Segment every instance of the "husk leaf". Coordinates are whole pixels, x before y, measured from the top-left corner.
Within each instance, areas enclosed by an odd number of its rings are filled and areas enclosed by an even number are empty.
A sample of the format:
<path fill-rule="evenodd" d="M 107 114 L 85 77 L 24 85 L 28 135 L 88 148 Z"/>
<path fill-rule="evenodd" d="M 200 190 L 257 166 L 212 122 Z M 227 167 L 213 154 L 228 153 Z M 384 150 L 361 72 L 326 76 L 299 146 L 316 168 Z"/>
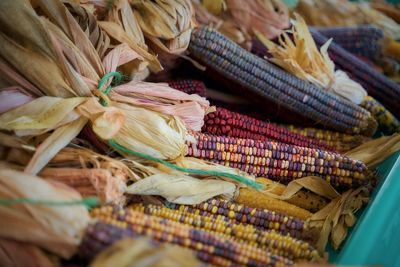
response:
<path fill-rule="evenodd" d="M 0 220 L 0 237 L 34 244 L 44 249 L 64 258 L 70 258 L 75 252 L 81 240 L 83 232 L 89 221 L 89 216 L 88 212 L 84 206 L 70 206 L 58 207 L 43 205 L 34 205 L 27 203 L 21 203 L 21 204 L 9 206 L 0 206 L 0 213 L 3 220 Z M 12 170 L 0 169 L 0 198 L 5 199 L 22 198 L 26 198 L 57 201 L 81 200 L 80 194 L 65 185 L 54 183 L 49 183 L 42 179 L 35 176 Z"/>

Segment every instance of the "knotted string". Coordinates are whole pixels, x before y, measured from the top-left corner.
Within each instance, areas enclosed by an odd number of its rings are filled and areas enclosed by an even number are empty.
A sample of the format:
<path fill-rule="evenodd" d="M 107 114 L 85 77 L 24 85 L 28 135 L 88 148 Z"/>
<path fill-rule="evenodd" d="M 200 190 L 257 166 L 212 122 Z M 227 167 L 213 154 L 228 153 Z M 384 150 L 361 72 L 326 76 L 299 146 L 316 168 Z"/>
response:
<path fill-rule="evenodd" d="M 242 176 L 230 173 L 224 172 L 204 170 L 188 168 L 181 167 L 164 160 L 157 158 L 147 154 L 135 151 L 120 145 L 115 141 L 113 139 L 109 139 L 107 142 L 109 146 L 116 150 L 127 154 L 145 159 L 149 161 L 156 162 L 161 164 L 169 168 L 185 173 L 199 175 L 212 176 L 216 176 L 229 178 L 238 182 L 260 190 L 265 186 L 252 180 L 246 178 Z M 98 88 L 103 94 L 107 96 L 112 90 L 112 85 L 108 86 L 105 90 L 101 91 L 101 89 L 104 85 L 111 77 L 115 77 L 116 79 L 113 83 L 115 84 L 121 82 L 123 77 L 121 73 L 117 72 L 111 72 L 107 74 L 99 81 Z M 103 106 L 107 106 L 108 104 L 101 100 L 100 102 Z"/>

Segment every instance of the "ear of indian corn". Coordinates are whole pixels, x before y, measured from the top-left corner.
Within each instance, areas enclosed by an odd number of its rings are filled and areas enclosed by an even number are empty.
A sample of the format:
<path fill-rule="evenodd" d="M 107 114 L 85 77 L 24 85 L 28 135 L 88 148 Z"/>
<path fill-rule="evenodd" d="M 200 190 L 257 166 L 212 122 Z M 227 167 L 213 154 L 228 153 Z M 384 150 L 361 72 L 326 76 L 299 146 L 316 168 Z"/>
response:
<path fill-rule="evenodd" d="M 356 147 L 371 139 L 361 135 L 351 135 L 333 131 L 315 128 L 305 127 L 306 128 L 293 125 L 288 125 L 280 124 L 281 127 L 284 127 L 291 131 L 308 137 L 314 139 L 322 140 L 337 151 L 344 152 Z"/>
<path fill-rule="evenodd" d="M 400 98 L 400 85 L 399 85 L 382 74 L 373 69 L 355 56 L 344 49 L 334 42 L 332 42 L 329 47 L 328 51 L 330 57 L 334 62 L 337 68 L 347 72 L 355 81 L 359 83 L 367 90 L 369 94 L 381 103 L 398 118 L 400 117 L 400 111 L 398 101 Z M 317 45 L 321 46 L 329 39 L 315 30 L 311 30 L 312 35 Z"/>
<path fill-rule="evenodd" d="M 315 234 L 306 226 L 305 221 L 298 218 L 292 217 L 286 214 L 264 209 L 255 208 L 221 199 L 215 198 L 194 206 L 177 205 L 174 208 L 201 215 L 202 216 L 209 216 L 214 218 L 218 217 L 222 217 L 222 219 L 227 221 L 231 220 L 235 223 L 249 224 L 264 230 L 273 230 L 285 235 L 289 235 L 297 239 L 301 239 L 314 244 L 316 240 Z"/>
<path fill-rule="evenodd" d="M 193 31 L 189 48 L 191 55 L 205 63 L 213 70 L 224 77 L 239 84 L 251 92 L 260 96 L 264 99 L 331 128 L 348 133 L 362 133 L 369 135 L 374 133 L 376 126 L 376 122 L 368 112 L 352 103 L 332 94 L 319 89 L 313 85 L 303 81 L 273 65 L 265 60 L 254 55 L 235 44 L 219 33 L 207 27 L 203 27 Z"/>
<path fill-rule="evenodd" d="M 290 198 L 284 201 L 289 203 L 312 212 L 316 212 L 320 210 L 328 204 L 327 200 L 310 191 L 306 191 L 300 190 Z M 281 195 L 285 191 L 286 187 L 285 185 L 275 182 L 269 179 L 260 177 L 256 179 L 256 181 L 266 186 L 264 190 L 270 193 L 277 195 Z"/>
<path fill-rule="evenodd" d="M 207 133 L 232 137 L 253 139 L 263 141 L 275 141 L 300 146 L 316 148 L 319 148 L 332 151 L 333 149 L 323 142 L 319 140 L 315 140 L 293 133 L 286 129 L 275 124 L 269 123 L 238 113 L 222 108 L 216 108 L 218 109 L 214 112 L 207 114 L 204 119 L 205 122 L 202 130 Z"/>
<path fill-rule="evenodd" d="M 188 148 L 188 155 L 217 163 L 239 169 L 253 175 L 261 177 L 265 177 L 285 183 L 287 183 L 294 179 L 309 176 L 320 176 L 336 187 L 342 188 L 356 187 L 368 183 L 371 177 L 371 173 L 363 162 L 351 159 L 336 153 L 317 149 L 302 147 L 269 141 L 260 141 L 249 139 L 244 139 L 196 133 L 194 135 L 197 142 Z"/>
<path fill-rule="evenodd" d="M 133 204 L 129 208 L 149 215 L 156 216 L 183 223 L 190 226 L 207 231 L 216 235 L 226 236 L 230 236 L 239 241 L 243 241 L 256 246 L 262 249 L 267 249 L 272 253 L 278 255 L 294 260 L 301 260 L 299 259 L 311 260 L 316 257 L 318 257 L 318 252 L 306 242 L 293 238 L 288 235 L 284 236 L 274 231 L 264 231 L 257 228 L 252 225 L 244 224 L 236 224 L 229 220 L 225 220 L 220 217 L 216 217 L 204 215 L 194 214 L 183 209 L 170 209 L 166 207 L 157 205 L 153 205 Z"/>
<path fill-rule="evenodd" d="M 360 105 L 361 106 L 370 112 L 372 115 L 377 121 L 379 125 L 379 130 L 388 135 L 392 134 L 395 132 L 399 132 L 400 130 L 400 122 L 394 117 L 392 113 L 388 111 L 385 107 L 373 98 L 369 96 L 368 95 Z"/>
<path fill-rule="evenodd" d="M 173 88 L 179 90 L 188 94 L 198 94 L 199 96 L 206 97 L 206 88 L 203 82 L 202 82 L 198 80 L 191 80 L 187 79 L 189 80 L 184 80 L 172 81 L 168 82 L 168 85 Z"/>
<path fill-rule="evenodd" d="M 237 242 L 231 237 L 214 235 L 206 231 L 197 229 L 183 223 L 166 219 L 161 217 L 148 215 L 131 209 L 123 209 L 116 207 L 104 207 L 93 210 L 92 215 L 101 222 L 106 222 L 121 228 L 129 229 L 136 234 L 148 236 L 158 241 L 175 244 L 206 254 L 207 258 L 212 258 L 212 256 L 216 256 L 224 260 L 224 266 L 236 265 L 241 264 L 254 266 L 277 265 L 279 264 L 283 266 L 292 265 L 292 261 L 286 258 L 280 256 L 274 255 L 267 251 L 260 249 L 253 245 L 243 242 Z M 220 265 L 219 262 L 210 262 L 211 264 Z"/>
<path fill-rule="evenodd" d="M 361 25 L 357 26 L 328 27 L 320 28 L 315 28 L 317 31 L 328 38 L 333 38 L 333 41 L 349 52 L 354 54 L 360 56 L 367 58 L 373 61 L 378 60 L 381 55 L 383 50 L 382 43 L 384 38 L 384 34 L 383 30 L 376 27 L 372 25 Z"/>
<path fill-rule="evenodd" d="M 287 215 L 291 216 L 305 220 L 311 217 L 313 214 L 306 210 L 286 202 L 282 200 L 276 199 L 261 192 L 256 190 L 252 190 L 248 188 L 241 188 L 235 200 L 239 204 L 241 204 L 255 208 L 266 209 L 278 212 L 287 214 Z"/>

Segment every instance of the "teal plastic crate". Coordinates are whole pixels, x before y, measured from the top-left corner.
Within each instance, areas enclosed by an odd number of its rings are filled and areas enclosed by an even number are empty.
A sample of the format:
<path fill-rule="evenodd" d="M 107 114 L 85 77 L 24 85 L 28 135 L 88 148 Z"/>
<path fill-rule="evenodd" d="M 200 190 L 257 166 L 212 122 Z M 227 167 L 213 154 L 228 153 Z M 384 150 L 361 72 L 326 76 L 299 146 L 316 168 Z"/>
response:
<path fill-rule="evenodd" d="M 399 206 L 400 202 L 400 152 L 393 155 L 385 161 L 378 167 L 378 171 L 382 178 L 372 194 L 369 204 L 357 214 L 358 218 L 356 225 L 350 230 L 346 240 L 342 248 L 336 252 L 330 249 L 330 262 L 340 265 L 378 265 L 387 267 L 394 266 L 400 266 L 400 255 L 398 245 L 400 238 L 400 210 Z"/>

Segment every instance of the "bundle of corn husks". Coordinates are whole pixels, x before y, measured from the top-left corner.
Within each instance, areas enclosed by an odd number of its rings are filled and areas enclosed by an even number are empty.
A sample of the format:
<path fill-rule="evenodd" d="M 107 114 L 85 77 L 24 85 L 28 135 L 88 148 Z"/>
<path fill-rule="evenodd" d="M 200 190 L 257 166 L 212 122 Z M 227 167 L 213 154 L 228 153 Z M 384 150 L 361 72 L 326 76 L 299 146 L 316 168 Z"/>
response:
<path fill-rule="evenodd" d="M 246 48 L 250 48 L 252 39 L 255 31 L 260 32 L 269 38 L 274 38 L 280 35 L 283 30 L 289 27 L 289 11 L 285 4 L 279 0 L 255 0 L 247 1 L 246 6 L 240 1 L 231 0 L 213 1 L 204 0 L 199 2 L 194 1 L 196 10 L 196 17 L 201 24 L 212 26 L 225 35 L 237 43 Z"/>
<path fill-rule="evenodd" d="M 304 17 L 308 25 L 317 26 L 346 26 L 366 24 L 372 24 L 384 30 L 385 33 L 391 38 L 396 40 L 400 38 L 400 25 L 395 22 L 394 20 L 382 13 L 374 9 L 366 2 L 360 3 L 353 3 L 347 0 L 342 0 L 338 1 L 332 0 L 323 0 L 319 1 L 313 0 L 300 0 L 295 10 L 297 12 Z"/>

